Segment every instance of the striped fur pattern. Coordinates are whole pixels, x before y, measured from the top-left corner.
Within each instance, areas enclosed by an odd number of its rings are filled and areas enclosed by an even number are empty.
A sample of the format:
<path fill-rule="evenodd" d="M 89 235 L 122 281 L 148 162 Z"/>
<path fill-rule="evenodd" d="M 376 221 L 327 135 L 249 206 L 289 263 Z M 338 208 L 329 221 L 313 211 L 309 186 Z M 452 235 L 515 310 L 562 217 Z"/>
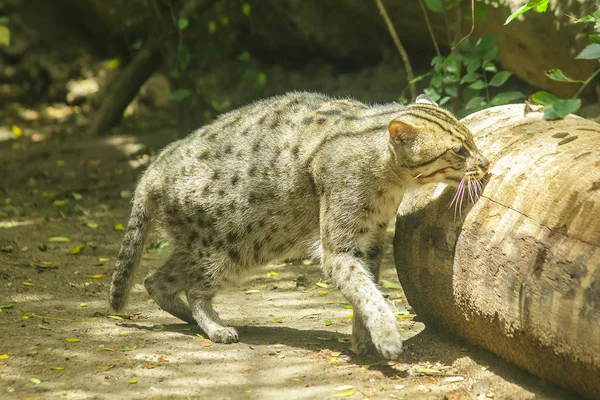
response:
<path fill-rule="evenodd" d="M 376 285 L 387 223 L 393 218 L 406 188 L 432 181 L 442 181 L 457 185 L 466 175 L 480 180 L 487 168 L 487 161 L 479 154 L 468 129 L 447 112 L 424 96 L 411 105 L 390 104 L 371 106 L 349 99 L 335 99 L 313 93 L 293 93 L 257 102 L 222 116 L 217 121 L 166 147 L 143 175 L 136 189 L 131 216 L 118 258 L 111 288 L 110 303 L 117 311 L 124 307 L 150 222 L 159 226 L 170 243 L 170 254 L 165 264 L 149 275 L 144 282 L 149 294 L 162 309 L 185 321 L 198 324 L 214 342 L 238 342 L 237 330 L 222 322 L 210 303 L 222 282 L 236 279 L 246 269 L 279 259 L 303 257 L 310 253 L 320 260 L 324 273 L 354 307 L 353 344 L 358 355 L 376 351 L 387 358 L 396 359 L 402 351 L 402 343 L 392 311 L 379 292 Z"/>

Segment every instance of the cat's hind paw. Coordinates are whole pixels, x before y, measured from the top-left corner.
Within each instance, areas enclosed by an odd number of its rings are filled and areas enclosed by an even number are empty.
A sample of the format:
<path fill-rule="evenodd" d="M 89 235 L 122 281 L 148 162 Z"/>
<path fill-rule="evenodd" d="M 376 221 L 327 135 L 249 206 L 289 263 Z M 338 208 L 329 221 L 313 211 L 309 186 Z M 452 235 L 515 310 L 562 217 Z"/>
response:
<path fill-rule="evenodd" d="M 211 332 L 209 335 L 210 340 L 216 343 L 222 343 L 226 344 L 239 342 L 238 334 L 236 329 L 232 327 L 224 327 Z"/>

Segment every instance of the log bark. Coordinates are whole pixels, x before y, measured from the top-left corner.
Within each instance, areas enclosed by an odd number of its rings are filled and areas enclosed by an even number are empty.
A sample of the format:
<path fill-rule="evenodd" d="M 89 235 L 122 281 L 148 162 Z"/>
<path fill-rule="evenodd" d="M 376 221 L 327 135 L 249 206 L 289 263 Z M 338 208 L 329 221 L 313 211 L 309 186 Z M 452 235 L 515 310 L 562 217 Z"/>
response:
<path fill-rule="evenodd" d="M 510 105 L 484 110 L 462 120 L 473 131 L 477 145 L 493 165 L 490 176 L 479 201 L 463 210 L 462 216 L 454 219 L 453 211 L 448 209 L 454 192 L 442 184 L 426 187 L 405 196 L 398 213 L 394 251 L 398 274 L 409 303 L 426 322 L 443 327 L 489 350 L 535 374 L 590 398 L 600 398 L 600 124 L 573 116 L 557 121 L 545 121 L 539 112 L 527 112 L 523 105 Z"/>

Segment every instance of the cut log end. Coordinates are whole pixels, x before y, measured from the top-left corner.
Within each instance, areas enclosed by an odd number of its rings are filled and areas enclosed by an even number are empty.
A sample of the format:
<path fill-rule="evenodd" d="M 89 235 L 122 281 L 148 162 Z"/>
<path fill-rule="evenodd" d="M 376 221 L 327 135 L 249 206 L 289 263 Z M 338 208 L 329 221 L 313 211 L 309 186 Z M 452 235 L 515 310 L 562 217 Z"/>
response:
<path fill-rule="evenodd" d="M 448 188 L 435 198 L 441 187 L 426 187 L 405 197 L 398 213 L 394 249 L 398 273 L 409 303 L 426 321 L 442 326 L 533 373 L 591 398 L 600 398 L 600 125 L 574 116 L 558 121 L 545 121 L 540 113 L 525 113 L 522 105 L 495 107 L 475 114 L 462 121 L 473 131 L 477 145 L 493 164 L 489 181 L 477 203 L 463 211 L 463 222 L 447 210 L 453 196 Z"/>

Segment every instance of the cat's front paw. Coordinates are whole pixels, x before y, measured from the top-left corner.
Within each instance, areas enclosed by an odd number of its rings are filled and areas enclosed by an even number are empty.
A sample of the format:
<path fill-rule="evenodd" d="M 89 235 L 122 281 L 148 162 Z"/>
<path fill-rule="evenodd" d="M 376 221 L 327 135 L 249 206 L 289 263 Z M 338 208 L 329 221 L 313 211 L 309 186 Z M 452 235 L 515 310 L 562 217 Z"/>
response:
<path fill-rule="evenodd" d="M 375 348 L 380 355 L 385 358 L 391 360 L 397 360 L 403 352 L 402 340 L 398 331 L 389 332 L 384 335 L 373 335 L 373 343 Z"/>
<path fill-rule="evenodd" d="M 238 334 L 236 329 L 232 327 L 224 327 L 211 332 L 209 335 L 210 340 L 216 343 L 222 343 L 226 344 L 239 342 Z"/>

